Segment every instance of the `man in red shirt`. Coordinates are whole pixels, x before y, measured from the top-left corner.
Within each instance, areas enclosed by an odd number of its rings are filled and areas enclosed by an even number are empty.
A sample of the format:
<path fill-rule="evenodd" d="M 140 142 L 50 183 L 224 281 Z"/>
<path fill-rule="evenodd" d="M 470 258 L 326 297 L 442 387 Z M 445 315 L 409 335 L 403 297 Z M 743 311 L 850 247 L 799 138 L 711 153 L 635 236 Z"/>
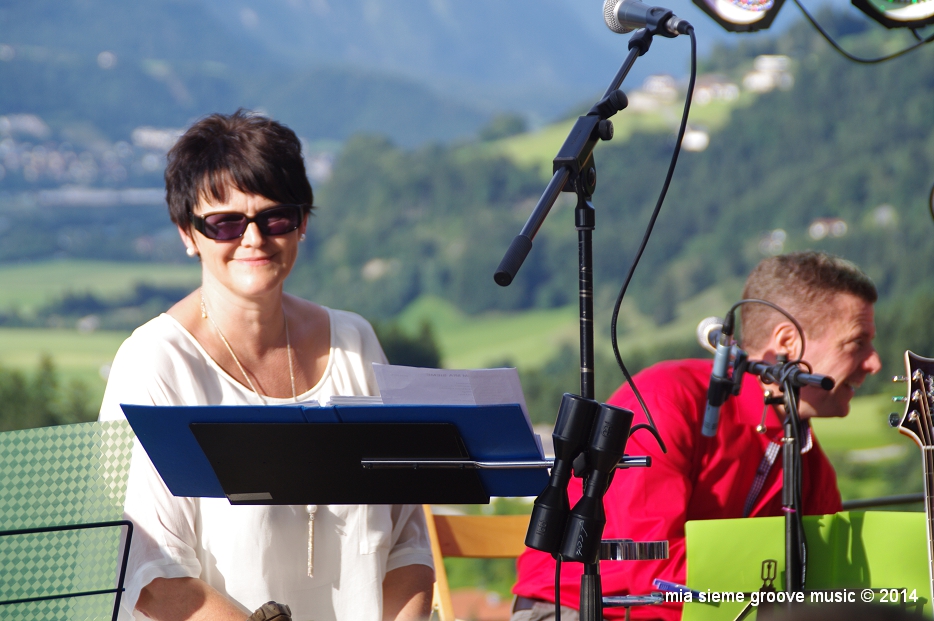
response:
<path fill-rule="evenodd" d="M 654 578 L 684 584 L 686 574 L 684 528 L 687 520 L 781 515 L 782 466 L 779 447 L 782 434 L 783 406 L 764 406 L 764 391 L 780 394 L 778 386 L 761 384 L 757 377 L 746 374 L 739 397 L 732 397 L 722 406 L 718 432 L 714 438 L 703 437 L 701 429 L 712 366 L 712 360 L 686 360 L 659 363 L 636 375 L 635 379 L 669 451 L 663 454 L 651 434 L 636 432 L 627 445 L 627 454 L 652 456 L 652 467 L 618 472 L 604 498 L 607 520 L 604 538 L 629 538 L 639 541 L 669 540 L 670 552 L 667 561 L 601 562 L 603 595 L 646 594 L 656 590 Z M 882 369 L 872 342 L 875 332 L 872 307 L 878 296 L 870 279 L 850 263 L 823 253 L 803 252 L 764 259 L 748 278 L 742 297 L 769 300 L 790 312 L 804 326 L 806 360 L 817 374 L 830 375 L 836 382 L 831 392 L 807 387 L 800 389 L 799 417 L 846 417 L 854 392 L 867 376 Z M 749 304 L 741 309 L 742 344 L 751 359 L 773 362 L 783 353 L 793 360 L 801 354 L 801 342 L 793 323 L 769 307 Z M 528 548 L 518 559 L 518 580 L 513 590 L 517 596 L 512 621 L 546 621 L 554 618 L 555 562 L 551 556 Z M 807 423 L 802 441 L 803 509 L 806 514 L 831 514 L 842 509 L 835 473 Z M 561 587 L 562 621 L 577 621 L 582 564 L 562 564 Z M 681 604 L 633 607 L 630 618 L 677 620 L 681 615 Z M 624 385 L 607 402 L 634 411 L 634 424 L 646 420 L 628 385 Z M 581 495 L 580 479 L 573 479 L 568 489 L 572 506 Z M 604 618 L 623 618 L 625 609 L 607 607 Z"/>

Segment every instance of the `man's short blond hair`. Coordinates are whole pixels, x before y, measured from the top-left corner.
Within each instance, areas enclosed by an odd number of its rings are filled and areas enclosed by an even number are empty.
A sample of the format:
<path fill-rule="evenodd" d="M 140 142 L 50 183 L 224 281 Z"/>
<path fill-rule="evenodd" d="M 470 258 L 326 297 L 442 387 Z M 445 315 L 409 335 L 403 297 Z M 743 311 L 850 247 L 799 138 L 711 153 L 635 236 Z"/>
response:
<path fill-rule="evenodd" d="M 877 301 L 878 293 L 871 279 L 851 262 L 824 252 L 805 251 L 770 257 L 760 262 L 747 279 L 743 294 L 744 299 L 756 298 L 772 302 L 788 311 L 801 323 L 807 335 L 813 338 L 819 336 L 827 322 L 831 299 L 844 292 L 853 295 L 871 304 Z M 762 304 L 745 304 L 741 309 L 742 343 L 745 349 L 756 350 L 764 347 L 776 325 L 785 319 L 780 313 Z"/>

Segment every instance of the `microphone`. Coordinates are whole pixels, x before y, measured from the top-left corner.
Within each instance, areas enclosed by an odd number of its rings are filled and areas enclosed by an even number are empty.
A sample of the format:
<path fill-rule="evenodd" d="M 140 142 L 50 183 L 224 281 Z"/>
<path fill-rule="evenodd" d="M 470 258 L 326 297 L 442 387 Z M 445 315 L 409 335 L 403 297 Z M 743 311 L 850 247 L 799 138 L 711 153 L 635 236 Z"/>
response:
<path fill-rule="evenodd" d="M 603 500 L 618 462 L 624 453 L 632 425 L 633 411 L 601 403 L 585 452 L 588 464 L 592 469 L 583 486 L 582 496 L 571 511 L 567 521 L 560 553 L 564 560 L 593 564 L 599 561 L 601 541 L 606 522 L 606 517 Z"/>
<path fill-rule="evenodd" d="M 548 485 L 535 500 L 525 541 L 527 547 L 556 555 L 561 547 L 570 510 L 567 488 L 571 477 L 573 461 L 587 449 L 594 422 L 601 406 L 595 401 L 565 392 L 562 399 L 553 434 L 555 459 Z"/>
<path fill-rule="evenodd" d="M 722 330 L 724 320 L 719 317 L 708 317 L 700 321 L 696 330 L 696 335 L 699 345 L 712 353 L 716 353 L 716 349 Z"/>
<path fill-rule="evenodd" d="M 675 16 L 671 10 L 660 7 L 649 6 L 638 0 L 604 0 L 604 16 L 607 26 L 614 32 L 622 34 L 641 28 L 648 28 L 664 36 L 672 38 L 681 34 L 687 34 L 692 27 L 690 23 Z"/>
<path fill-rule="evenodd" d="M 715 354 L 722 331 L 723 325 L 723 319 L 718 317 L 709 317 L 702 320 L 698 325 L 696 332 L 697 341 L 700 346 L 710 352 Z M 730 357 L 733 361 L 742 351 L 736 344 L 731 341 Z"/>
<path fill-rule="evenodd" d="M 707 437 L 715 437 L 717 432 L 720 413 L 720 408 L 731 393 L 733 388 L 733 381 L 728 375 L 728 370 L 733 347 L 732 340 L 734 321 L 733 313 L 729 313 L 721 326 L 715 354 L 714 362 L 708 392 L 707 406 L 705 410 L 701 433 Z M 708 341 L 713 328 L 712 326 L 703 337 Z M 701 326 L 699 325 L 697 334 L 701 334 Z"/>

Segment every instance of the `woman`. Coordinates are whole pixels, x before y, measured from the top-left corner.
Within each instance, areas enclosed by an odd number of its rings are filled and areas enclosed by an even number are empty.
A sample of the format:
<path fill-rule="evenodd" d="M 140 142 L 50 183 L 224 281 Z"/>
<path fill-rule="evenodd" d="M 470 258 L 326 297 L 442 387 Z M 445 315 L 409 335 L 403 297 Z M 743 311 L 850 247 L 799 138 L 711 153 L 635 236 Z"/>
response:
<path fill-rule="evenodd" d="M 355 314 L 327 309 L 283 293 L 283 287 L 304 238 L 313 199 L 296 135 L 289 129 L 265 117 L 239 112 L 229 116 L 212 115 L 195 123 L 169 152 L 165 177 L 168 208 L 190 256 L 200 256 L 203 285 L 165 313 L 136 330 L 116 354 L 102 405 L 100 420 L 124 418 L 119 404 L 191 405 L 286 404 L 315 399 L 324 404 L 331 395 L 371 395 L 377 391 L 371 363 L 386 360 L 370 325 Z M 164 619 L 245 619 L 269 599 L 290 606 L 294 619 L 414 619 L 427 617 L 433 575 L 430 550 L 422 510 L 412 506 L 231 506 L 226 499 L 173 498 L 138 443 L 134 447 L 125 512 L 136 523 L 121 617 Z"/>

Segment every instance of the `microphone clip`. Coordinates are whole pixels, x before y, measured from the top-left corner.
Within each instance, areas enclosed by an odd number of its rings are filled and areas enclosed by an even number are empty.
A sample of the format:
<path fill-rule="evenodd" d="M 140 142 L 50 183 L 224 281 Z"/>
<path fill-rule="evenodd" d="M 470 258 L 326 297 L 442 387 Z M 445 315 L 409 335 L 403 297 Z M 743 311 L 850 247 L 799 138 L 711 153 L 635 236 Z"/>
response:
<path fill-rule="evenodd" d="M 711 376 L 708 392 L 708 399 L 711 404 L 719 406 L 724 404 L 730 396 L 739 396 L 742 384 L 742 379 L 747 369 L 748 363 L 748 354 L 744 351 L 737 348 L 735 357 L 732 363 L 727 375 L 723 377 Z"/>
<path fill-rule="evenodd" d="M 731 380 L 732 384 L 732 396 L 737 396 L 741 393 L 742 379 L 747 370 L 749 362 L 747 352 L 738 348 L 732 366 Z"/>

